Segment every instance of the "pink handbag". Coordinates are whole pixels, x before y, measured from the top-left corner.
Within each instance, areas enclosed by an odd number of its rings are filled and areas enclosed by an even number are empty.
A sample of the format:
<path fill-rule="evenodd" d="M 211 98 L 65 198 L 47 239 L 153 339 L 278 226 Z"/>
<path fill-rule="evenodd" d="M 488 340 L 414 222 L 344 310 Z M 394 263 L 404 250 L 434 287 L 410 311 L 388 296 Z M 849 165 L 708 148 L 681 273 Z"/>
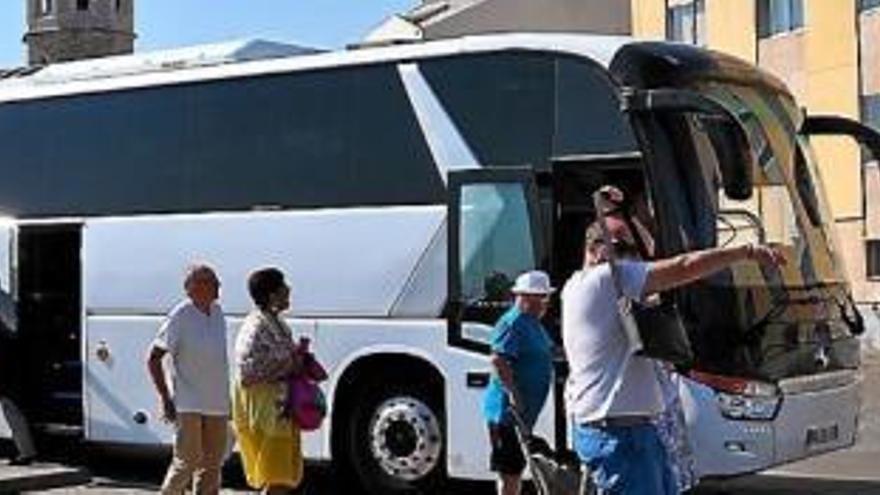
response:
<path fill-rule="evenodd" d="M 326 370 L 309 350 L 309 340 L 303 336 L 296 351 L 301 354 L 304 367 L 303 373 L 288 377 L 288 391 L 282 409 L 282 415 L 289 417 L 294 421 L 302 431 L 314 431 L 320 427 L 327 413 L 326 398 L 318 383 L 325 380 L 327 376 Z"/>

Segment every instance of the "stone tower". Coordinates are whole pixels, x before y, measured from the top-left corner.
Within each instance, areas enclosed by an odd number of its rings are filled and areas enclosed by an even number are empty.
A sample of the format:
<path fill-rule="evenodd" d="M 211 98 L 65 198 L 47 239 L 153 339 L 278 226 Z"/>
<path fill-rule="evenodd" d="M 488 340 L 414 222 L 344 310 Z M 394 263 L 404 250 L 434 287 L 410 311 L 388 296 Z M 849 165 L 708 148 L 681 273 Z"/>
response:
<path fill-rule="evenodd" d="M 112 55 L 132 53 L 135 35 L 134 30 L 134 0 L 25 0 L 28 30 L 23 39 L 28 47 L 28 62 L 32 65 L 38 65 Z"/>

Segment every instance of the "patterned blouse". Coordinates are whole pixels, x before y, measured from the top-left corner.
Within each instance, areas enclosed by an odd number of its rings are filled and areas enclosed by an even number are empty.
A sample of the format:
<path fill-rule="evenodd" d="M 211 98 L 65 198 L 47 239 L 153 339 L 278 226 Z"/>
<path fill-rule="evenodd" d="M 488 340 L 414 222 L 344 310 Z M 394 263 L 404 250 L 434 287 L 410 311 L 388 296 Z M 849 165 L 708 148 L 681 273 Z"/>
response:
<path fill-rule="evenodd" d="M 239 381 L 244 385 L 275 382 L 284 379 L 282 372 L 288 364 L 291 359 L 294 343 L 291 330 L 281 319 L 256 308 L 247 315 L 238 333 L 234 352 Z"/>
<path fill-rule="evenodd" d="M 695 458 L 688 436 L 687 427 L 683 407 L 679 393 L 680 376 L 673 372 L 668 365 L 658 362 L 656 366 L 657 370 L 657 376 L 663 396 L 664 409 L 655 422 L 661 440 L 668 453 L 671 468 L 680 491 L 684 492 L 695 486 L 698 482 Z"/>

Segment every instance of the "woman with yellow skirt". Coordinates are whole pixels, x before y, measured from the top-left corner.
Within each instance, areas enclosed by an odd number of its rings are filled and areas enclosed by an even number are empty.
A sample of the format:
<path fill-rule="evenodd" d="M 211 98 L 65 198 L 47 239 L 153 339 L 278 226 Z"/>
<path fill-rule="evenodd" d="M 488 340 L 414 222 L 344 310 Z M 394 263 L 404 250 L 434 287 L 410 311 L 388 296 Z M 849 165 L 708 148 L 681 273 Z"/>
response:
<path fill-rule="evenodd" d="M 232 393 L 232 409 L 233 423 L 248 484 L 266 494 L 284 494 L 299 486 L 303 476 L 303 462 L 299 430 L 291 419 L 280 410 L 287 393 L 286 379 L 292 374 L 299 372 L 302 366 L 290 330 L 278 315 L 289 308 L 290 291 L 282 272 L 274 268 L 266 268 L 253 272 L 248 279 L 248 288 L 256 307 L 245 319 L 237 337 L 235 348 L 237 375 Z"/>

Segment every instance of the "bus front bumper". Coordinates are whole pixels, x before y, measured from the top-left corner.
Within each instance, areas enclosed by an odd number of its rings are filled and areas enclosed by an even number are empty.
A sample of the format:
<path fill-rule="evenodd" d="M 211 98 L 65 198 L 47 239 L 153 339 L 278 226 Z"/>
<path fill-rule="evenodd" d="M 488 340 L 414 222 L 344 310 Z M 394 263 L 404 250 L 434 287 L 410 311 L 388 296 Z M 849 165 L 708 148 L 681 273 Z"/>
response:
<path fill-rule="evenodd" d="M 696 459 L 697 473 L 701 477 L 730 476 L 755 472 L 829 451 L 847 447 L 855 443 L 860 402 L 860 382 L 856 371 L 843 371 L 810 376 L 781 382 L 782 399 L 777 413 L 773 420 L 744 420 L 725 417 L 718 405 L 718 397 L 715 391 L 708 387 L 690 380 L 683 380 L 682 399 L 689 427 L 690 438 Z"/>

